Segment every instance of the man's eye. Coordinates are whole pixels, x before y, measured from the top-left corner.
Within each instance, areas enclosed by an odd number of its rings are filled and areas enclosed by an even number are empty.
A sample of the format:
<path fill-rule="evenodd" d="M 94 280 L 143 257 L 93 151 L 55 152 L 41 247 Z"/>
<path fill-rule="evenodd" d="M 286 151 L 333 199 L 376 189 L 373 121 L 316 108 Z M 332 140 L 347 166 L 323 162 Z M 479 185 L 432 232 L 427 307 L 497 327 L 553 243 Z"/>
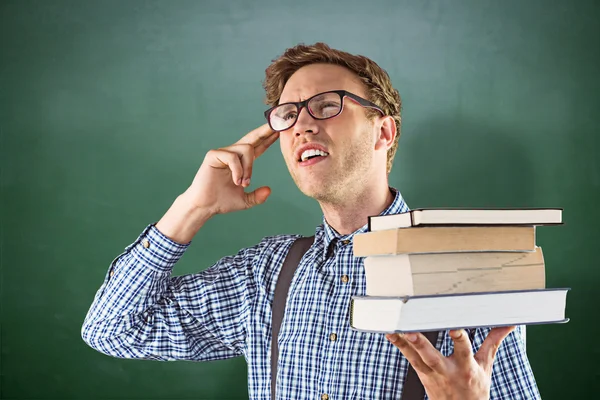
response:
<path fill-rule="evenodd" d="M 339 104 L 334 102 L 326 102 L 321 104 L 323 108 L 328 107 L 334 107 L 338 108 L 339 106 Z"/>
<path fill-rule="evenodd" d="M 296 112 L 288 112 L 290 113 L 286 113 L 283 117 L 284 120 L 290 120 L 296 118 Z"/>
<path fill-rule="evenodd" d="M 340 107 L 339 104 L 332 102 L 326 102 L 328 103 L 323 103 L 319 104 L 318 109 L 320 114 L 326 116 L 335 114 L 339 111 Z"/>

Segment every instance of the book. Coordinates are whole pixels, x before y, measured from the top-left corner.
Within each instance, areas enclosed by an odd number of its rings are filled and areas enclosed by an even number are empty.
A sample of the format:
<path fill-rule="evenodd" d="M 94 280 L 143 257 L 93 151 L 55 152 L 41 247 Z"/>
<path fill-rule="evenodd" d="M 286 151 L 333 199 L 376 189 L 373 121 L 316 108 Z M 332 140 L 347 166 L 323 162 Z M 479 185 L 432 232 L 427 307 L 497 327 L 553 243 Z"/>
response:
<path fill-rule="evenodd" d="M 562 224 L 562 208 L 534 208 L 478 209 L 456 208 L 418 208 L 404 213 L 374 216 L 370 216 L 368 220 L 368 231 L 376 231 L 389 229 L 433 225 L 552 225 Z"/>
<path fill-rule="evenodd" d="M 537 246 L 534 252 L 475 252 L 428 254 L 404 254 L 385 256 L 370 256 L 365 258 L 366 296 L 405 296 L 514 290 L 545 289 L 545 267 L 542 249 Z"/>
<path fill-rule="evenodd" d="M 565 316 L 566 308 L 566 298 L 569 288 L 558 288 L 554 289 L 541 289 L 525 291 L 514 291 L 400 297 L 352 296 L 350 306 L 350 325 L 353 330 L 367 332 L 383 333 L 404 332 L 420 332 L 452 329 L 559 323 L 569 322 Z"/>
<path fill-rule="evenodd" d="M 354 236 L 353 252 L 355 257 L 363 257 L 375 255 L 390 255 L 406 253 L 474 252 L 479 251 L 535 251 L 535 226 L 462 226 L 460 227 L 423 227 L 401 228 L 362 233 Z"/>

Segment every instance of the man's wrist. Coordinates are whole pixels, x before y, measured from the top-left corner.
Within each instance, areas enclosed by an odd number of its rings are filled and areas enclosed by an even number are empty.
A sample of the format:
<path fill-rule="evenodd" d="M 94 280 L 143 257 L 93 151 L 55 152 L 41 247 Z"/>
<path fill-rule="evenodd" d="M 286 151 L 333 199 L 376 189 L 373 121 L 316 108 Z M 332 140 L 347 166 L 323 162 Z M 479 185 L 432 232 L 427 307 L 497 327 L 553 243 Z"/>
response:
<path fill-rule="evenodd" d="M 160 221 L 156 224 L 156 228 L 166 237 L 180 244 L 189 244 L 195 235 L 204 224 L 212 217 L 212 213 L 208 210 L 197 207 L 192 203 L 184 193 L 176 198 L 172 205 Z"/>

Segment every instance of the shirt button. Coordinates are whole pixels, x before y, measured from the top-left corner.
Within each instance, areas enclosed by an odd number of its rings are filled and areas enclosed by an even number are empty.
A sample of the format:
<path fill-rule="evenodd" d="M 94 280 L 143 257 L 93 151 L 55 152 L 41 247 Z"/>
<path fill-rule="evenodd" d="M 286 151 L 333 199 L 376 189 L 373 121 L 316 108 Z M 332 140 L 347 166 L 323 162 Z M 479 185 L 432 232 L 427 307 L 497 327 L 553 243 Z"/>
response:
<path fill-rule="evenodd" d="M 114 269 L 111 269 L 110 273 L 109 274 L 110 277 L 113 277 L 115 272 Z"/>
<path fill-rule="evenodd" d="M 343 240 L 342 242 L 345 246 L 346 245 L 350 243 L 350 240 L 346 239 L 347 240 Z"/>
<path fill-rule="evenodd" d="M 322 394 L 321 396 L 321 400 L 329 400 L 329 398 L 328 394 Z"/>
<path fill-rule="evenodd" d="M 342 275 L 341 280 L 343 283 L 347 283 L 349 282 L 349 278 L 348 275 Z"/>
<path fill-rule="evenodd" d="M 331 333 L 329 337 L 331 341 L 335 342 L 337 340 L 337 336 L 336 333 Z"/>
<path fill-rule="evenodd" d="M 147 239 L 143 239 L 142 244 L 145 248 L 149 248 L 150 244 L 148 240 Z"/>

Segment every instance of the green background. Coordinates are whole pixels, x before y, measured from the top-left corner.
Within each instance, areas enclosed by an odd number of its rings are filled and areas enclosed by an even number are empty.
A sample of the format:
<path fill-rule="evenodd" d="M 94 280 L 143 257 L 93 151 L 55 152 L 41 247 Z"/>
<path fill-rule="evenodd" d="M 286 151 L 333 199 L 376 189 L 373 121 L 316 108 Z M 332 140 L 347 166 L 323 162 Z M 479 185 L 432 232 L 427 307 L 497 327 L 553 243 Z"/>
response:
<path fill-rule="evenodd" d="M 548 287 L 571 287 L 567 308 L 568 324 L 528 327 L 528 352 L 543 399 L 589 398 L 600 391 L 597 294 L 600 271 L 596 254 L 600 240 L 600 142 L 597 121 L 600 87 L 600 35 L 598 2 L 498 1 L 301 1 L 7 1 L 0 1 L 1 66 L 0 73 L 1 228 L 0 233 L 1 399 L 209 399 L 246 397 L 246 367 L 243 358 L 207 363 L 122 360 L 107 357 L 86 346 L 79 336 L 83 319 L 112 259 L 147 226 L 161 217 L 178 194 L 187 188 L 208 149 L 228 145 L 263 122 L 264 94 L 261 85 L 267 64 L 293 44 L 324 41 L 332 46 L 371 57 L 389 72 L 403 99 L 403 132 L 391 180 L 412 208 L 438 206 L 521 207 L 564 207 L 565 226 L 539 228 L 537 242 L 545 251 Z M 272 186 L 273 196 L 261 207 L 212 219 L 177 266 L 175 274 L 200 271 L 222 257 L 278 232 L 311 234 L 322 219 L 318 205 L 300 193 L 289 176 L 277 145 L 256 163 L 253 183 Z"/>

